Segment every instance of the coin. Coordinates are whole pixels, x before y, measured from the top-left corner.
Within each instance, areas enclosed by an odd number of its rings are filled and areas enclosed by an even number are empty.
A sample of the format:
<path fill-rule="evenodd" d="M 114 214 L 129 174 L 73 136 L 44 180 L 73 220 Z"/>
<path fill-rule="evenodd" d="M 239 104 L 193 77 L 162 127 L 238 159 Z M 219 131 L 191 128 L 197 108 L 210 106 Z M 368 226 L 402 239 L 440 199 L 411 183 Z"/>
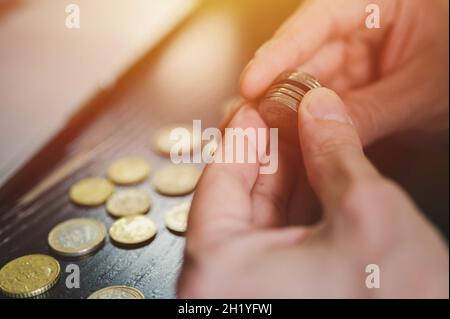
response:
<path fill-rule="evenodd" d="M 145 159 L 134 157 L 127 158 L 123 158 L 116 161 L 110 165 L 107 172 L 108 178 L 112 181 L 117 184 L 124 185 L 136 184 L 143 181 L 149 176 L 151 168 L 149 164 Z"/>
<path fill-rule="evenodd" d="M 103 204 L 114 191 L 114 186 L 112 183 L 105 179 L 97 177 L 83 179 L 79 181 L 71 187 L 69 193 L 71 200 L 77 204 L 87 206 L 97 206 Z"/>
<path fill-rule="evenodd" d="M 126 286 L 111 286 L 99 290 L 90 295 L 87 299 L 143 299 L 145 298 L 144 294 L 140 291 L 138 289 Z"/>
<path fill-rule="evenodd" d="M 266 92 L 265 96 L 260 102 L 258 106 L 258 110 L 267 125 L 272 128 L 278 128 L 278 136 L 294 145 L 298 145 L 298 121 L 297 112 L 303 98 L 310 90 L 321 87 L 319 81 L 309 74 L 301 71 L 287 71 L 279 75 Z"/>
<path fill-rule="evenodd" d="M 35 254 L 20 257 L 11 261 L 0 269 L 0 290 L 7 296 L 17 298 L 27 298 L 39 295 L 47 291 L 53 287 L 59 279 L 60 273 L 60 266 L 57 260 L 52 257 L 46 255 Z"/>
<path fill-rule="evenodd" d="M 195 137 L 191 128 L 184 124 L 167 126 L 166 126 L 159 129 L 155 134 L 153 140 L 153 145 L 156 151 L 163 155 L 170 156 L 171 150 L 179 154 L 191 154 L 191 152 L 200 148 L 201 144 L 201 140 Z M 184 130 L 179 133 L 185 132 L 187 134 L 180 136 L 174 135 L 174 139 L 170 139 L 172 131 L 174 134 L 178 132 L 173 131 L 178 128 Z M 176 149 L 173 148 L 176 146 Z"/>
<path fill-rule="evenodd" d="M 196 167 L 188 164 L 181 164 L 177 165 L 171 165 L 167 166 L 156 172 L 153 182 L 155 187 L 158 192 L 164 195 L 172 196 L 176 196 L 185 195 L 191 193 L 195 188 L 201 173 Z"/>
<path fill-rule="evenodd" d="M 106 234 L 105 226 L 97 220 L 85 218 L 75 218 L 63 222 L 55 226 L 50 232 L 48 236 L 48 243 L 51 248 L 60 255 L 73 257 L 85 255 L 91 253 L 101 247 L 104 242 Z"/>
<path fill-rule="evenodd" d="M 109 233 L 111 237 L 116 243 L 128 245 L 133 245 L 143 243 L 151 239 L 157 232 L 157 228 L 154 222 L 150 218 L 140 215 L 135 215 L 121 218 L 112 224 L 111 228 L 109 229 Z"/>
<path fill-rule="evenodd" d="M 190 202 L 185 202 L 187 203 L 180 204 L 174 207 L 168 211 L 165 215 L 165 223 L 167 227 L 171 230 L 175 232 L 185 232 L 187 228 L 187 221 L 190 208 L 191 204 Z"/>
<path fill-rule="evenodd" d="M 151 207 L 152 202 L 150 196 L 146 191 L 139 189 L 128 189 L 114 194 L 109 198 L 106 204 L 106 209 L 112 216 L 116 217 L 120 217 L 139 214 L 144 214 L 148 212 Z"/>

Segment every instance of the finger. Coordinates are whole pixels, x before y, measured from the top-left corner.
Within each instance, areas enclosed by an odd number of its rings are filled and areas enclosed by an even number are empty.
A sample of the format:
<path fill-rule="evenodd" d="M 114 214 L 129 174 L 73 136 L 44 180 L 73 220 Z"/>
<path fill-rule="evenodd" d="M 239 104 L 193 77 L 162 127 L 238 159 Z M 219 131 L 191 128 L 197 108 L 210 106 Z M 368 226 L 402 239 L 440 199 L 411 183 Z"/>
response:
<path fill-rule="evenodd" d="M 343 68 L 346 58 L 345 41 L 341 40 L 335 40 L 322 46 L 318 52 L 314 56 L 299 67 L 298 66 L 298 70 L 308 73 L 312 75 L 319 80 L 322 85 L 329 87 L 329 83 L 332 78 Z"/>
<path fill-rule="evenodd" d="M 283 226 L 287 224 L 287 217 L 288 205 L 297 172 L 297 157 L 291 146 L 279 141 L 278 150 L 277 154 L 270 153 L 271 162 L 277 161 L 277 164 L 271 163 L 269 165 L 276 165 L 277 168 L 273 174 L 261 174 L 259 175 L 252 191 L 253 211 L 253 222 L 256 227 L 272 227 Z M 272 140 L 269 142 L 273 143 L 276 142 Z"/>
<path fill-rule="evenodd" d="M 358 90 L 353 90 L 343 96 L 346 105 L 364 145 L 368 145 L 375 140 L 393 133 L 399 132 L 418 127 L 423 123 L 427 123 L 440 118 L 447 122 L 441 125 L 448 128 L 448 109 L 439 106 L 445 104 L 440 93 L 448 91 L 448 60 L 442 58 L 443 64 L 436 68 L 430 67 L 429 61 L 426 56 L 406 65 L 400 70 L 384 77 L 383 80 Z M 437 81 L 433 79 L 446 78 L 447 81 Z M 443 75 L 447 71 L 447 76 Z"/>
<path fill-rule="evenodd" d="M 198 184 L 192 204 L 189 220 L 188 238 L 197 244 L 217 240 L 234 232 L 245 230 L 250 227 L 252 206 L 250 194 L 257 177 L 259 168 L 258 162 L 252 163 L 248 161 L 242 163 L 212 163 L 207 166 Z M 253 108 L 245 106 L 238 112 L 230 123 L 230 127 L 237 128 L 257 127 L 262 124 L 260 117 Z M 226 135 L 220 146 L 221 152 L 217 151 L 215 155 L 223 157 L 234 147 L 234 143 L 228 143 Z M 247 151 L 256 153 L 255 145 L 249 142 Z"/>
<path fill-rule="evenodd" d="M 310 59 L 326 41 L 333 37 L 347 34 L 361 26 L 364 22 L 366 1 L 361 0 L 349 2 L 345 0 L 325 1 L 308 1 L 306 6 L 302 7 L 286 21 L 272 39 L 265 43 L 256 53 L 254 57 L 244 70 L 241 77 L 241 91 L 244 96 L 250 99 L 258 97 L 280 73 L 288 69 L 293 69 Z"/>
<path fill-rule="evenodd" d="M 361 142 L 342 101 L 333 91 L 325 88 L 313 89 L 305 95 L 299 109 L 299 136 L 305 165 L 310 182 L 326 211 L 332 210 L 339 206 L 342 196 L 355 180 L 377 176 L 376 171 L 363 154 Z"/>
<path fill-rule="evenodd" d="M 247 101 L 240 97 L 236 97 L 231 100 L 227 102 L 224 108 L 223 112 L 223 116 L 220 122 L 219 127 L 220 130 L 223 136 L 226 127 L 229 127 L 230 122 L 231 122 L 237 113 L 242 107 L 246 106 L 250 107 L 254 107 L 254 103 Z"/>

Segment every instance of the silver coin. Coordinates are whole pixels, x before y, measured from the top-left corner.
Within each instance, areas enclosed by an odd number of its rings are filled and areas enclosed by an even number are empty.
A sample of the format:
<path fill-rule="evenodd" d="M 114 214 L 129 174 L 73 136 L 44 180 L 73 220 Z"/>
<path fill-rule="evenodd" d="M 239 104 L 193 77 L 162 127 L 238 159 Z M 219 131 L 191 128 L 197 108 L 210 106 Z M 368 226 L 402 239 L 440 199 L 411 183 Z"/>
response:
<path fill-rule="evenodd" d="M 106 235 L 106 230 L 104 225 L 97 220 L 84 218 L 77 218 L 68 220 L 59 224 L 52 229 L 48 236 L 48 245 L 57 253 L 64 256 L 72 256 L 72 257 L 85 255 L 91 253 L 99 248 L 104 242 Z"/>

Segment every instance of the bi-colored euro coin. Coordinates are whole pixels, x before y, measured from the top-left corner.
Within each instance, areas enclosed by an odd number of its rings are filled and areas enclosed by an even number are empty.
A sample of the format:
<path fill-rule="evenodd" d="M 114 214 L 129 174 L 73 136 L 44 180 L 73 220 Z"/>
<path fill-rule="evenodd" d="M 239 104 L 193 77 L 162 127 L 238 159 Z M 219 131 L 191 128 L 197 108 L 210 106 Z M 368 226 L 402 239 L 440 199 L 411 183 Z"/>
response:
<path fill-rule="evenodd" d="M 76 257 L 86 255 L 95 251 L 103 245 L 106 235 L 106 230 L 104 225 L 97 220 L 85 218 L 75 218 L 63 222 L 55 226 L 50 232 L 48 236 L 48 244 L 55 252 L 63 256 Z"/>
<path fill-rule="evenodd" d="M 170 156 L 171 152 L 178 154 L 190 154 L 194 150 L 200 149 L 201 143 L 201 139 L 197 138 L 193 133 L 191 128 L 186 125 L 172 125 L 170 126 L 162 127 L 155 133 L 153 141 L 153 145 L 156 151 L 165 156 Z"/>
<path fill-rule="evenodd" d="M 4 295 L 15 298 L 28 298 L 42 294 L 52 288 L 58 281 L 60 274 L 60 266 L 57 260 L 52 257 L 45 255 L 35 254 L 37 255 L 29 255 L 20 257 L 11 261 L 0 269 L 0 290 Z"/>
<path fill-rule="evenodd" d="M 121 218 L 112 224 L 110 228 L 109 233 L 112 239 L 117 243 L 125 245 L 135 245 L 147 242 L 156 235 L 157 229 L 156 225 L 150 218 L 140 215 L 135 215 Z"/>
<path fill-rule="evenodd" d="M 191 204 L 190 202 L 185 202 L 187 203 L 180 204 L 174 207 L 168 211 L 165 215 L 165 221 L 166 227 L 175 232 L 179 232 L 181 233 L 187 231 L 187 221 L 190 208 Z"/>
<path fill-rule="evenodd" d="M 143 181 L 149 176 L 151 169 L 150 165 L 145 159 L 134 157 L 128 158 L 123 158 L 116 161 L 109 166 L 107 173 L 109 179 L 115 183 L 121 185 L 128 185 L 135 184 L 139 183 Z"/>
<path fill-rule="evenodd" d="M 112 216 L 117 217 L 121 217 L 140 214 L 144 214 L 148 212 L 151 207 L 152 203 L 150 196 L 145 190 L 139 189 L 129 189 L 127 190 L 121 191 L 114 194 L 109 198 L 106 204 L 106 209 Z"/>
<path fill-rule="evenodd" d="M 74 203 L 85 206 L 97 206 L 103 204 L 109 197 L 114 191 L 114 185 L 109 181 L 103 178 L 95 177 L 91 178 L 82 179 L 72 186 L 69 192 L 69 196 Z"/>
<path fill-rule="evenodd" d="M 126 286 L 111 286 L 99 290 L 90 295 L 87 299 L 143 299 L 145 298 L 144 294 L 140 291 L 138 289 Z"/>
<path fill-rule="evenodd" d="M 171 165 L 167 166 L 156 172 L 153 182 L 156 190 L 160 193 L 164 195 L 173 196 L 179 196 L 188 194 L 192 192 L 195 188 L 200 177 L 201 173 L 195 166 L 187 164 L 180 164 L 178 165 Z"/>

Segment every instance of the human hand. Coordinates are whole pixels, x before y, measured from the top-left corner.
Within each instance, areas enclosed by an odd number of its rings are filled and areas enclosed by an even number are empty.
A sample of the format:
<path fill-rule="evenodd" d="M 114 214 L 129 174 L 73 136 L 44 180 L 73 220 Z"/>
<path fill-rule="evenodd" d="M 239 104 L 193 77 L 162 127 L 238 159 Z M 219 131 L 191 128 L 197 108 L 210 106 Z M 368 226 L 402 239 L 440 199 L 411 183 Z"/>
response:
<path fill-rule="evenodd" d="M 449 74 L 448 56 L 449 52 L 448 41 L 449 31 L 448 1 L 442 0 L 423 1 L 419 0 L 307 0 L 281 27 L 272 38 L 259 49 L 243 73 L 241 79 L 241 92 L 246 98 L 253 99 L 259 97 L 282 70 L 299 69 L 310 73 L 320 80 L 324 85 L 335 90 L 342 96 L 364 145 L 392 133 L 410 130 L 433 132 L 448 128 Z M 365 20 L 368 14 L 365 10 L 369 3 L 379 4 L 381 20 L 381 29 L 366 29 Z"/>
<path fill-rule="evenodd" d="M 345 111 L 342 101 L 330 90 L 322 88 L 310 91 L 303 100 L 299 110 L 299 136 L 303 158 L 309 180 L 321 203 L 323 214 L 322 220 L 314 226 L 289 226 L 289 210 L 300 216 L 308 212 L 301 209 L 295 191 L 299 184 L 292 170 L 301 165 L 299 154 L 288 153 L 293 149 L 280 146 L 278 171 L 272 175 L 258 175 L 259 165 L 250 163 L 212 164 L 207 166 L 197 188 L 190 213 L 184 263 L 178 286 L 178 296 L 188 298 L 258 298 L 373 297 L 385 298 L 396 297 L 449 297 L 449 278 L 448 249 L 436 231 L 425 219 L 405 193 L 396 185 L 381 176 L 365 157 L 356 131 Z M 231 127 L 266 127 L 254 108 L 243 106 L 231 122 Z M 380 269 L 380 289 L 368 289 L 365 284 L 366 276 L 365 269 L 368 264 L 377 264 Z"/>

